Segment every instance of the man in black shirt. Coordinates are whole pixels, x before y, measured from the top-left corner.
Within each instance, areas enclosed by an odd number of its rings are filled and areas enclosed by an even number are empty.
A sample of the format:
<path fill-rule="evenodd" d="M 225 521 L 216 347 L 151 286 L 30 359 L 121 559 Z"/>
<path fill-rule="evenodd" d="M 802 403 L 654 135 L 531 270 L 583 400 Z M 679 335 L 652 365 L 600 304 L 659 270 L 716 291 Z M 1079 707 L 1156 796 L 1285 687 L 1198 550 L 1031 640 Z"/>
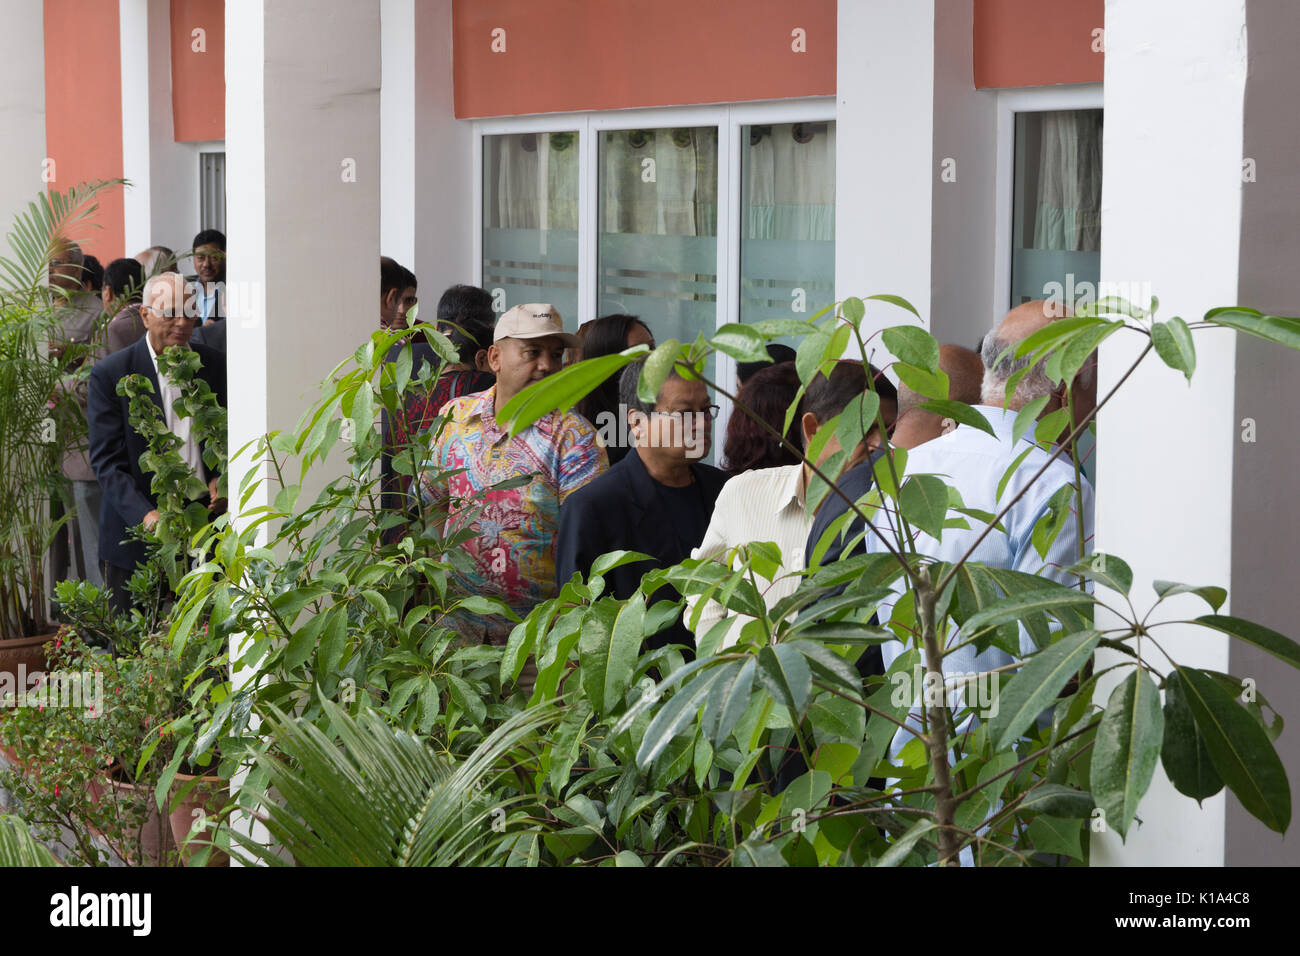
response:
<path fill-rule="evenodd" d="M 561 508 L 556 550 L 556 582 L 562 587 L 576 570 L 587 576 L 596 557 L 614 550 L 632 550 L 653 556 L 654 562 L 642 561 L 620 566 L 604 575 L 608 592 L 617 598 L 629 598 L 649 570 L 683 562 L 703 539 L 717 498 L 727 477 L 721 470 L 700 462 L 710 451 L 712 422 L 717 410 L 702 383 L 672 375 L 664 382 L 653 404 L 641 402 L 636 393 L 642 365 L 630 364 L 620 377 L 620 400 L 627 417 L 633 450 L 605 473 L 567 498 Z M 694 648 L 694 639 L 679 617 L 671 626 L 646 640 L 651 649 L 672 643 Z M 647 598 L 648 605 L 658 600 L 678 600 L 680 596 L 671 588 L 664 588 Z"/>

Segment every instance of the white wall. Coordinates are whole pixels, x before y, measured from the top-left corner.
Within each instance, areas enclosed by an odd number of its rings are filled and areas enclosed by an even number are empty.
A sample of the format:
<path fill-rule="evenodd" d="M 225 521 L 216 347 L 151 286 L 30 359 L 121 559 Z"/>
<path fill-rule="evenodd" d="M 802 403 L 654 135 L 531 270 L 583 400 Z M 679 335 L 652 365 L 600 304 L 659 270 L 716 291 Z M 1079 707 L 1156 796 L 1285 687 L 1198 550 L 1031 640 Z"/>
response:
<path fill-rule="evenodd" d="M 415 0 L 381 0 L 381 58 L 382 80 L 380 103 L 381 215 L 381 252 L 415 271 L 415 216 L 416 174 L 415 138 L 416 120 L 416 30 Z"/>
<path fill-rule="evenodd" d="M 1148 281 L 1161 303 L 1158 319 L 1178 315 L 1192 321 L 1212 307 L 1236 302 L 1241 199 L 1243 100 L 1246 66 L 1244 2 L 1237 0 L 1107 0 L 1106 45 L 1102 281 Z M 1149 583 L 1155 578 L 1230 586 L 1232 465 L 1236 433 L 1233 420 L 1234 337 L 1226 332 L 1197 333 L 1198 366 L 1192 385 L 1150 355 L 1099 419 L 1096 549 L 1123 557 L 1133 566 L 1135 603 L 1142 614 L 1155 598 Z M 1137 813 L 1143 820 L 1123 845 L 1112 831 L 1093 841 L 1093 862 L 1098 865 L 1221 865 L 1224 858 L 1224 795 L 1205 801 L 1203 808 L 1175 792 L 1158 767 L 1155 781 Z M 1176 650 L 1180 663 L 1227 670 L 1227 638 L 1204 629 L 1173 626 L 1156 630 L 1163 647 Z M 1099 394 L 1105 395 L 1140 351 L 1142 336 L 1113 335 L 1100 351 Z M 1170 601 L 1153 620 L 1177 619 L 1204 613 L 1204 604 L 1189 597 Z M 1097 668 L 1116 662 L 1118 655 L 1098 653 Z M 1144 650 L 1153 663 L 1164 663 L 1147 641 Z M 1114 681 L 1099 689 L 1099 696 L 1110 693 Z"/>
<path fill-rule="evenodd" d="M 423 319 L 432 318 L 440 291 L 456 283 L 480 284 L 472 269 L 473 254 L 481 238 L 473 233 L 473 130 L 471 121 L 454 119 L 452 57 L 452 0 L 420 0 L 415 9 L 415 190 L 410 207 L 414 218 L 415 264 L 411 267 L 419 279 Z"/>
<path fill-rule="evenodd" d="M 45 105 L 43 43 L 43 0 L 5 0 L 0 15 L 3 27 L 0 31 L 0 129 L 4 133 L 3 147 L 0 151 L 0 232 L 8 233 L 16 216 L 46 187 L 42 180 L 42 161 L 45 157 Z M 2 254 L 10 254 L 6 245 Z"/>
<path fill-rule="evenodd" d="M 931 310 L 931 213 L 934 176 L 935 0 L 876 0 L 870 3 L 839 3 L 837 28 L 836 299 L 889 292 L 909 299 L 928 326 Z M 897 307 L 869 302 L 863 332 L 904 323 L 911 317 Z"/>
<path fill-rule="evenodd" d="M 123 175 L 129 184 L 124 191 L 124 246 L 126 256 L 151 246 L 150 94 L 151 46 L 149 39 L 149 0 L 119 0 L 119 29 L 122 105 Z"/>

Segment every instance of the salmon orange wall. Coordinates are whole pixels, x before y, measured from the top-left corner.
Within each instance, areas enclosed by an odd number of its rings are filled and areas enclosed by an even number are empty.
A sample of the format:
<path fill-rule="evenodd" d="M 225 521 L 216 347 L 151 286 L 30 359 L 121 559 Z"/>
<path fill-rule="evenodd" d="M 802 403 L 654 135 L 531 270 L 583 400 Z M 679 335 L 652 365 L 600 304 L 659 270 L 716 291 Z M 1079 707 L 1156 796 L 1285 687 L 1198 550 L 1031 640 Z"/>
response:
<path fill-rule="evenodd" d="M 1103 80 L 1104 54 L 1092 48 L 1101 46 L 1100 38 L 1095 38 L 1093 31 L 1104 27 L 1104 0 L 974 0 L 974 80 L 976 88 L 1001 88 L 1075 83 L 1097 83 Z"/>
<path fill-rule="evenodd" d="M 225 140 L 224 25 L 225 0 L 170 0 L 172 97 L 175 142 L 187 142 Z"/>
<path fill-rule="evenodd" d="M 123 177 L 121 90 L 121 65 L 118 0 L 44 0 L 45 101 L 47 158 L 53 161 L 54 178 L 49 183 L 49 190 L 62 192 L 79 183 Z M 104 264 L 123 255 L 124 223 L 122 191 L 120 187 L 101 192 L 98 198 L 99 209 L 94 217 L 74 225 L 72 236 L 80 241 L 84 252 L 96 255 Z"/>
<path fill-rule="evenodd" d="M 584 0 L 453 0 L 455 115 L 460 118 L 577 110 L 625 108 L 798 97 L 834 94 L 836 74 L 836 0 Z"/>

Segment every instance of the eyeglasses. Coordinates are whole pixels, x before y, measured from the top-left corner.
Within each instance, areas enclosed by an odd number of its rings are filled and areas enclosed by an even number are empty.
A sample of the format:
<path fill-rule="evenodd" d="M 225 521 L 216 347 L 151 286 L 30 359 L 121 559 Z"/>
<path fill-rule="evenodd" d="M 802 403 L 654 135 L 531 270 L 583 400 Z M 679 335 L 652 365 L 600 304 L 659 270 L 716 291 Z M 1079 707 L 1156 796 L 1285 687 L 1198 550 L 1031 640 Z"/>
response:
<path fill-rule="evenodd" d="M 695 416 L 704 416 L 707 421 L 716 420 L 720 411 L 720 406 L 714 404 L 701 410 L 667 411 L 654 410 L 649 414 L 670 418 L 680 425 L 684 426 L 689 422 L 693 425 L 696 420 Z"/>

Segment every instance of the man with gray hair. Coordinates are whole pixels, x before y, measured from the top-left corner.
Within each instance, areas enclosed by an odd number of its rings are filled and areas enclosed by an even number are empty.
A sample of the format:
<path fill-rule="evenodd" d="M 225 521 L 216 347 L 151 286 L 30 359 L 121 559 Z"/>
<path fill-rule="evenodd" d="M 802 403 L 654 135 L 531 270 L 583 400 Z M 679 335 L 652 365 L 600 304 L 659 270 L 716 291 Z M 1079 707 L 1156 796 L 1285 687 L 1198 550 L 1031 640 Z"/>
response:
<path fill-rule="evenodd" d="M 627 365 L 619 379 L 620 409 L 627 422 L 632 449 L 608 471 L 569 497 L 561 507 L 556 556 L 557 580 L 561 586 L 577 571 L 589 576 L 594 559 L 613 550 L 639 551 L 655 559 L 622 565 L 604 574 L 608 593 L 621 600 L 632 596 L 645 573 L 656 567 L 668 567 L 687 559 L 704 538 L 718 497 L 727 478 L 724 472 L 701 461 L 710 451 L 712 423 L 717 412 L 703 383 L 673 374 L 664 381 L 653 404 L 640 400 L 637 389 L 643 363 Z M 647 646 L 654 648 L 670 643 L 694 649 L 694 637 L 678 617 L 671 626 L 648 639 Z M 676 592 L 664 587 L 646 600 L 679 600 Z"/>
<path fill-rule="evenodd" d="M 1062 571 L 1079 559 L 1081 530 L 1085 552 L 1093 530 L 1093 488 L 1085 477 L 1075 486 L 1075 469 L 1065 453 L 1049 462 L 1050 454 L 1027 437 L 1012 439 L 1017 412 L 1039 397 L 1048 400 L 1039 417 L 1063 406 L 1064 386 L 1050 380 L 1040 362 L 1020 380 L 1009 401 L 1004 395 L 1010 377 L 1028 364 L 1027 359 L 1014 359 L 1008 350 L 1053 320 L 1043 301 L 1033 301 L 1014 308 L 984 340 L 981 350 L 984 367 L 982 403 L 973 407 L 987 420 L 994 434 L 963 424 L 908 451 L 904 474 L 941 474 L 960 494 L 965 507 L 996 514 L 1009 505 L 1001 520 L 1004 531 L 994 530 L 977 542 L 985 526 L 971 519 L 969 529 L 947 528 L 939 541 L 913 528 L 917 552 L 941 562 L 955 563 L 970 553 L 969 560 L 990 567 L 1040 575 L 1068 585 L 1078 580 Z M 993 646 L 979 653 L 957 633 L 949 636 L 949 645 L 956 648 L 943 659 L 946 675 L 984 672 L 1013 663 L 1012 656 Z M 1077 378 L 1070 389 L 1075 414 L 1081 421 L 1096 405 L 1091 368 Z M 1033 541 L 1034 527 L 1055 508 L 1070 509 L 1054 541 L 1041 554 Z M 893 640 L 880 646 L 886 670 L 903 651 L 902 643 Z M 898 541 L 889 512 L 882 509 L 874 522 L 891 540 Z M 885 550 L 875 534 L 868 534 L 864 545 L 869 553 Z M 1020 640 L 1022 654 L 1032 652 L 1036 646 L 1022 626 Z M 881 620 L 887 620 L 892 609 L 892 599 L 880 608 Z M 1074 485 L 1064 503 L 1053 501 L 1058 492 Z M 895 751 L 911 737 L 900 733 L 892 744 Z"/>

